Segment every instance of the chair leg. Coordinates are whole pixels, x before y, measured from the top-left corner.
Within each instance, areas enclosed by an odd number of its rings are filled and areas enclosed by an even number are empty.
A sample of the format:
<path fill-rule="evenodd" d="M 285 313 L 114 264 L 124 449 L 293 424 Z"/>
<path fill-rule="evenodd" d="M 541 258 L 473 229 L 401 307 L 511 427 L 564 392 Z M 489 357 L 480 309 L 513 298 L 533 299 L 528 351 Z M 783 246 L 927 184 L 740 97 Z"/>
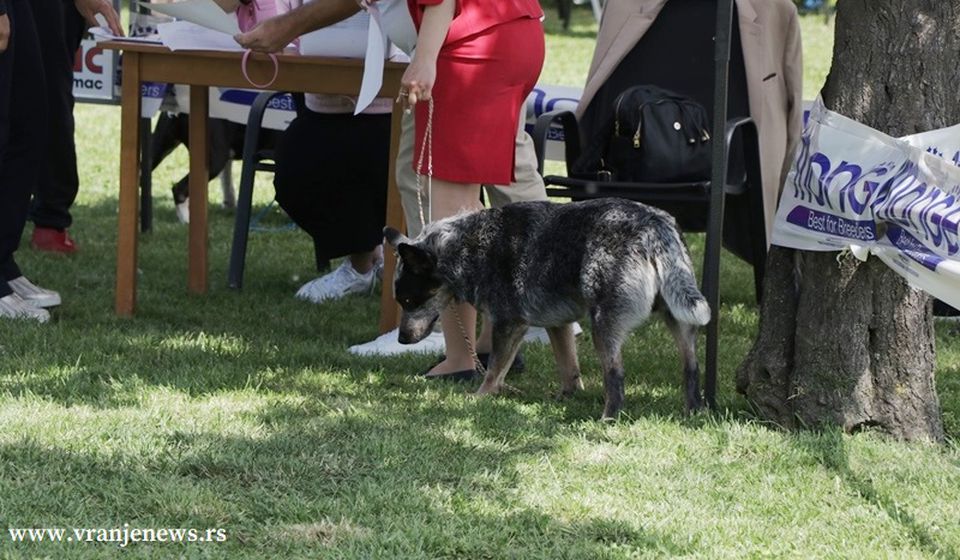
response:
<path fill-rule="evenodd" d="M 708 251 L 704 259 L 704 294 L 712 311 L 710 322 L 706 325 L 706 356 L 704 384 L 704 396 L 707 406 L 712 409 L 716 409 L 717 405 L 716 400 L 718 360 L 719 292 L 719 252 L 711 256 Z"/>
<path fill-rule="evenodd" d="M 140 144 L 141 148 L 140 169 L 140 230 L 145 233 L 151 231 L 153 214 L 152 207 L 152 174 L 153 164 L 152 127 L 151 119 L 141 117 L 140 126 Z"/>
<path fill-rule="evenodd" d="M 711 310 L 711 319 L 707 326 L 706 337 L 706 358 L 704 384 L 704 396 L 707 406 L 715 410 L 717 406 L 716 399 L 718 360 L 718 337 L 720 313 L 719 295 L 720 255 L 721 250 L 724 204 L 724 195 L 715 198 L 715 203 L 711 205 L 708 221 L 705 245 L 702 288 Z"/>
<path fill-rule="evenodd" d="M 755 290 L 755 297 L 758 304 L 761 302 L 768 246 L 767 245 L 766 228 L 764 214 L 762 179 L 759 157 L 759 140 L 757 131 L 755 126 L 744 127 L 744 145 L 747 152 L 754 155 L 745 158 L 748 190 L 747 196 L 753 225 L 751 234 L 753 259 Z"/>
<path fill-rule="evenodd" d="M 228 287 L 235 289 L 242 288 L 250 220 L 255 173 L 255 164 L 256 142 L 248 139 L 244 146 L 242 164 L 242 169 L 236 208 L 233 240 L 228 272 Z"/>
<path fill-rule="evenodd" d="M 752 240 L 753 266 L 755 289 L 755 297 L 758 305 L 761 303 L 767 254 L 766 231 L 764 220 L 764 213 L 762 197 L 759 187 L 755 188 L 754 185 L 750 185 L 751 192 L 750 195 L 751 214 L 756 217 L 754 231 L 751 236 Z"/>
<path fill-rule="evenodd" d="M 235 289 L 242 288 L 251 211 L 254 182 L 257 161 L 256 157 L 263 116 L 269 102 L 274 96 L 283 94 L 279 92 L 263 92 L 258 95 L 251 107 L 244 138 L 241 176 L 235 218 L 234 233 L 228 272 L 228 287 Z"/>

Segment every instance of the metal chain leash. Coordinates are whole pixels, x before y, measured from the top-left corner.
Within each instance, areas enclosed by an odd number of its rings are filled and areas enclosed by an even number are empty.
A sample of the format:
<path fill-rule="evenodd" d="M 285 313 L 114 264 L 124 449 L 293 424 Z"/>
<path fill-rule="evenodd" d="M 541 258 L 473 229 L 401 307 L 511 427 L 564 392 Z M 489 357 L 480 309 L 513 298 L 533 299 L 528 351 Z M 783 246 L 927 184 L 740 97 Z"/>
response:
<path fill-rule="evenodd" d="M 432 97 L 428 100 L 427 121 L 416 168 L 416 186 L 418 206 L 421 229 L 426 225 L 427 221 L 425 217 L 423 201 L 423 193 L 422 172 L 425 156 L 427 161 L 426 180 L 429 207 L 427 212 L 432 222 L 432 192 L 433 158 L 432 150 L 433 138 L 432 132 L 433 124 L 434 101 Z M 475 370 L 482 376 L 486 376 L 486 369 L 480 360 L 471 340 L 468 336 L 459 313 L 454 305 L 453 310 L 461 334 L 474 362 Z"/>

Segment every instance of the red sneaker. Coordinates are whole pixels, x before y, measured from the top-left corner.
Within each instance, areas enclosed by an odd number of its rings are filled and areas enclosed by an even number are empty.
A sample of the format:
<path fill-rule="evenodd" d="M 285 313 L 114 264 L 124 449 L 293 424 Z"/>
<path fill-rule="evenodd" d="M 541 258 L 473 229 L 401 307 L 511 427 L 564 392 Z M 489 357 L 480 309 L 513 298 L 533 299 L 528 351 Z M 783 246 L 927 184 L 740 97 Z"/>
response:
<path fill-rule="evenodd" d="M 31 243 L 31 247 L 37 250 L 70 254 L 77 251 L 77 247 L 74 241 L 71 239 L 66 230 L 60 231 L 53 228 L 35 227 L 32 236 Z"/>

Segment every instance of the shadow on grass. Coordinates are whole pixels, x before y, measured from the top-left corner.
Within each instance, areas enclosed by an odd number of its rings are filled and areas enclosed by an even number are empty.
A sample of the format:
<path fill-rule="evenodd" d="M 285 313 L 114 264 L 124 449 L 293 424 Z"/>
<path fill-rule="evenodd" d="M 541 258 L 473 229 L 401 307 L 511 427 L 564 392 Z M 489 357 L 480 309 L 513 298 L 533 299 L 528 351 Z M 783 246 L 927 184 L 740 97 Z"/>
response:
<path fill-rule="evenodd" d="M 415 375 L 428 366 L 432 356 L 361 358 L 346 353 L 346 347 L 375 337 L 380 298 L 358 296 L 313 307 L 292 298 L 298 285 L 314 275 L 310 240 L 301 231 L 251 236 L 245 290 L 235 292 L 224 285 L 233 223 L 230 214 L 210 212 L 210 291 L 202 297 L 185 293 L 187 229 L 174 222 L 170 205 L 158 205 L 154 232 L 141 238 L 138 312 L 133 319 L 117 318 L 113 311 L 116 220 L 113 200 L 83 207 L 84 218 L 75 229 L 84 246 L 74 258 L 63 259 L 26 251 L 22 259 L 25 270 L 62 292 L 65 301 L 51 325 L 4 331 L 1 324 L 0 390 L 18 396 L 28 394 L 69 405 L 84 404 L 100 407 L 135 406 L 143 391 L 155 387 L 169 388 L 196 397 L 257 386 L 279 392 L 294 390 L 305 394 L 323 389 L 321 381 L 303 381 L 319 371 L 369 378 L 391 387 L 417 387 Z M 650 324 L 639 329 L 625 349 L 627 376 L 626 418 L 681 415 L 680 372 L 674 344 L 662 326 Z M 552 356 L 547 347 L 527 345 L 529 372 L 507 378 L 520 392 L 499 397 L 524 403 L 551 402 L 558 388 Z M 602 404 L 602 377 L 587 333 L 578 344 L 587 391 L 564 401 L 565 421 L 599 417 Z M 751 299 L 753 293 L 736 279 L 750 276 L 747 266 L 727 266 L 723 292 L 725 305 Z M 703 236 L 689 236 L 695 262 L 699 262 Z M 722 348 L 738 348 L 738 343 L 730 339 Z M 470 384 L 449 391 L 472 391 Z M 731 362 L 721 367 L 731 371 L 736 364 Z M 740 333 L 727 329 L 728 336 L 739 337 Z"/>
<path fill-rule="evenodd" d="M 802 434 L 790 439 L 813 457 L 828 470 L 836 474 L 843 483 L 866 502 L 882 511 L 892 520 L 901 526 L 914 544 L 923 551 L 939 557 L 958 558 L 960 553 L 948 544 L 938 541 L 928 529 L 912 515 L 898 504 L 894 498 L 878 491 L 869 477 L 859 474 L 851 468 L 848 454 L 841 429 L 833 429 L 810 434 Z"/>
<path fill-rule="evenodd" d="M 558 424 L 554 415 L 534 414 L 513 403 L 491 400 L 479 406 L 485 414 L 475 416 L 469 408 L 441 403 L 424 404 L 416 395 L 398 395 L 384 401 L 337 410 L 322 400 L 307 400 L 302 406 L 280 405 L 249 412 L 250 420 L 266 428 L 263 438 L 201 432 L 168 432 L 164 442 L 142 450 L 150 456 L 136 457 L 137 450 L 124 449 L 121 453 L 55 450 L 27 441 L 0 446 L 0 460 L 4 466 L 4 517 L 10 526 L 116 526 L 128 521 L 132 526 L 221 527 L 227 530 L 228 543 L 204 545 L 203 551 L 228 556 L 240 551 L 271 557 L 310 557 L 595 558 L 617 555 L 691 555 L 697 552 L 665 535 L 641 527 L 639 520 L 627 522 L 599 514 L 559 516 L 540 506 L 535 493 L 525 493 L 522 465 L 551 452 Z M 172 545 L 137 545 L 125 551 L 136 556 L 154 556 Z M 52 544 L 19 546 L 31 553 L 58 551 L 58 556 L 78 549 Z"/>

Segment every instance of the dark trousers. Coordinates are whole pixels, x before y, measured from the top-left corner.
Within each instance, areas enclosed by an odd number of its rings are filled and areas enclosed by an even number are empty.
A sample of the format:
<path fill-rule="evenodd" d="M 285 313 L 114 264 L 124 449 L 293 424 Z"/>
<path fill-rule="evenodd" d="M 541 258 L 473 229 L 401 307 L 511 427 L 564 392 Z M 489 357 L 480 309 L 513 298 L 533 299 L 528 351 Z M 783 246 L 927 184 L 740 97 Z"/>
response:
<path fill-rule="evenodd" d="M 79 187 L 76 152 L 74 140 L 74 123 L 73 70 L 76 53 L 86 29 L 86 23 L 72 3 L 66 3 L 61 0 L 34 0 L 34 5 L 43 8 L 34 12 L 45 15 L 36 19 L 37 32 L 41 43 L 41 53 L 45 73 L 49 120 L 49 135 L 46 153 L 46 163 L 41 170 L 30 211 L 30 220 L 37 226 L 61 230 L 69 227 L 73 221 L 69 210 L 76 198 Z"/>
<path fill-rule="evenodd" d="M 33 0 L 13 0 L 7 4 L 11 25 L 11 40 L 6 51 L 0 55 L 0 298 L 12 293 L 6 282 L 21 275 L 14 258 L 28 215 L 31 191 L 37 180 L 37 173 L 44 157 L 43 151 L 47 136 L 47 109 L 44 77 L 38 36 L 34 21 Z"/>
<path fill-rule="evenodd" d="M 313 238 L 318 268 L 331 258 L 373 250 L 382 242 L 386 203 L 386 187 L 389 171 L 390 115 L 323 114 L 303 109 L 281 136 L 275 152 L 276 169 L 274 180 L 277 201 L 293 220 Z"/>

